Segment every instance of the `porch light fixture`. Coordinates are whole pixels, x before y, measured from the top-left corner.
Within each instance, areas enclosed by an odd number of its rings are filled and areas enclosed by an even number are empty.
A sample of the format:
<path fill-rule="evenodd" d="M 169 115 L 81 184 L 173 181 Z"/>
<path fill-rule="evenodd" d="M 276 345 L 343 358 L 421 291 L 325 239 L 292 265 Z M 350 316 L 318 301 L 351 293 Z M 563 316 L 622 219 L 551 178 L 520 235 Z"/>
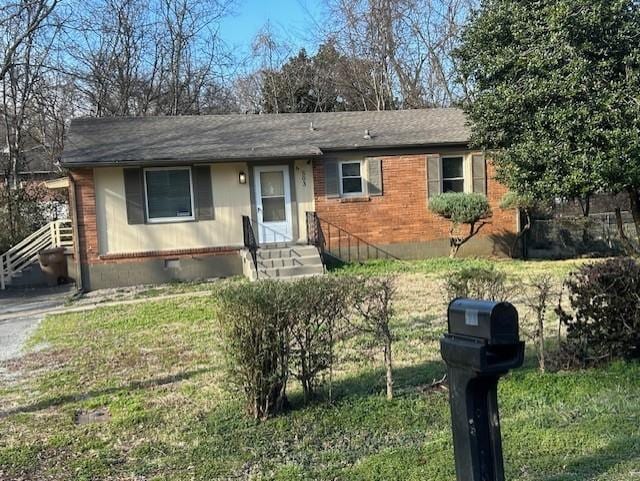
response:
<path fill-rule="evenodd" d="M 244 171 L 240 171 L 239 174 L 239 184 L 246 184 L 247 180 L 246 174 Z"/>

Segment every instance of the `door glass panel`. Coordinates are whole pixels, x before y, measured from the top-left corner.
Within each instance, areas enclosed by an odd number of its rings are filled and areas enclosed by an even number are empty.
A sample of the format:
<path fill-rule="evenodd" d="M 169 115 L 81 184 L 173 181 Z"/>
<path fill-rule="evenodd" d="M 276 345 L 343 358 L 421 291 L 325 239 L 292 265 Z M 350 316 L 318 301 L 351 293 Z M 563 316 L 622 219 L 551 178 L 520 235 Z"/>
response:
<path fill-rule="evenodd" d="M 285 197 L 263 197 L 262 201 L 263 211 L 263 222 L 279 222 L 286 221 L 285 210 Z"/>
<path fill-rule="evenodd" d="M 284 196 L 284 175 L 282 171 L 277 171 L 273 172 L 260 172 L 261 192 L 263 197 L 280 196 Z"/>

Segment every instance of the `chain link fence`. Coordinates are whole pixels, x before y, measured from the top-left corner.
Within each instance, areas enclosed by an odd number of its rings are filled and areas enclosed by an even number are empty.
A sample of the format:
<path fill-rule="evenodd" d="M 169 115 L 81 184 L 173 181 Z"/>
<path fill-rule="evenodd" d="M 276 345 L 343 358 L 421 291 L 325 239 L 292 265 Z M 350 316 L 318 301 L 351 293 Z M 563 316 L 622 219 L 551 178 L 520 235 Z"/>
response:
<path fill-rule="evenodd" d="M 615 214 L 612 212 L 595 214 L 585 217 L 558 217 L 551 219 L 536 219 L 532 221 L 532 225 L 527 240 L 527 252 L 529 258 L 569 258 L 581 256 L 597 256 L 616 255 L 624 253 L 624 246 L 619 234 Z M 624 232 L 629 240 L 633 242 L 636 238 L 635 227 L 631 214 L 623 211 L 622 216 Z"/>

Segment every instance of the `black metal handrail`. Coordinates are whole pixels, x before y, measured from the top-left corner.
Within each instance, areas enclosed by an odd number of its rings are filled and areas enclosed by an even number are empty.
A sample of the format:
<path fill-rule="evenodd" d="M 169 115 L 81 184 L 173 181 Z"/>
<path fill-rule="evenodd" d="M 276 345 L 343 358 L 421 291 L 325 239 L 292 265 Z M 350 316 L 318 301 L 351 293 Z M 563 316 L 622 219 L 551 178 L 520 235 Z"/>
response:
<path fill-rule="evenodd" d="M 256 273 L 256 279 L 258 276 L 258 270 L 257 251 L 259 247 L 252 225 L 251 220 L 249 216 L 242 216 L 243 234 L 244 245 L 250 253 L 252 258 Z"/>
<path fill-rule="evenodd" d="M 320 218 L 316 212 L 311 211 L 306 213 L 308 243 L 317 247 L 324 259 L 324 254 L 326 253 L 344 262 L 361 262 L 373 259 L 388 259 L 399 260 L 399 258 L 385 250 L 368 242 L 360 237 L 347 231 L 333 223 Z M 343 246 L 343 237 L 345 240 L 346 246 Z M 337 234 L 337 242 L 336 239 L 335 234 Z"/>

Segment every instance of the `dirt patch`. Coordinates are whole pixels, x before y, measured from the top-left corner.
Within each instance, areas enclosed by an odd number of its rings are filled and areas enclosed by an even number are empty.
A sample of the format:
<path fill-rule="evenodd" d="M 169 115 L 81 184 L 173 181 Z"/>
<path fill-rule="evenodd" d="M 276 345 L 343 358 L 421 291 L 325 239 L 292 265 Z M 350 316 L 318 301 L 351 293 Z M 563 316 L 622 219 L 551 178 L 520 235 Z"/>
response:
<path fill-rule="evenodd" d="M 27 353 L 18 358 L 16 358 L 0 363 L 0 369 L 4 369 L 9 373 L 38 371 L 42 369 L 51 370 L 67 364 L 77 354 L 69 347 L 64 349 L 42 349 Z"/>
<path fill-rule="evenodd" d="M 75 412 L 74 421 L 77 425 L 82 425 L 108 422 L 111 418 L 110 414 L 106 406 L 101 408 L 90 410 L 83 410 Z"/>

